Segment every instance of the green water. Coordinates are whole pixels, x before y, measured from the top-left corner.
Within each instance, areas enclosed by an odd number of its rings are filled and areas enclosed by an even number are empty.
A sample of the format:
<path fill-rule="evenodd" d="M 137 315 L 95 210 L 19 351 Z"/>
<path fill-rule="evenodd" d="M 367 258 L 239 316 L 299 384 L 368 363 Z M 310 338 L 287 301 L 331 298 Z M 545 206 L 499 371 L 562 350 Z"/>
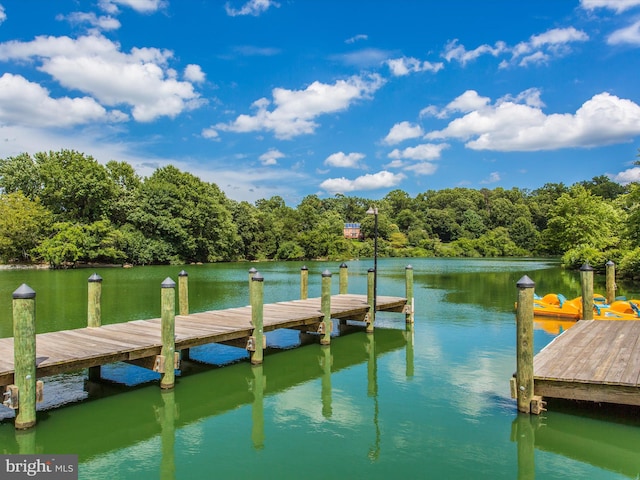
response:
<path fill-rule="evenodd" d="M 215 366 L 192 365 L 171 393 L 161 393 L 154 373 L 119 364 L 103 368 L 104 376 L 119 383 L 85 384 L 85 372 L 47 379 L 37 427 L 25 433 L 14 432 L 11 410 L 0 408 L 0 453 L 78 453 L 81 479 L 174 479 L 314 478 L 553 479 L 598 479 L 637 478 L 640 473 L 640 418 L 637 410 L 611 412 L 552 401 L 543 417 L 519 416 L 509 395 L 509 378 L 515 369 L 515 327 L 513 305 L 517 296 L 516 281 L 525 273 L 535 281 L 538 293 L 561 292 L 568 297 L 580 295 L 579 276 L 542 260 L 379 259 L 379 294 L 404 296 L 404 266 L 410 262 L 414 268 L 416 315 L 414 329 L 406 330 L 403 314 L 379 314 L 375 335 L 357 332 L 334 338 L 329 349 L 314 343 L 290 349 L 301 341 L 298 332 L 287 331 L 268 333 L 270 351 L 262 367 L 250 367 L 245 351 L 221 346 L 198 347 L 191 355 Z M 94 270 L 68 271 L 0 271 L 0 337 L 11 336 L 11 293 L 24 282 L 36 291 L 38 332 L 85 326 L 87 280 Z M 248 305 L 247 270 L 255 266 L 265 277 L 265 302 L 298 298 L 300 263 L 188 265 L 191 312 Z M 103 279 L 103 323 L 160 316 L 160 285 L 167 276 L 177 280 L 180 266 L 95 270 Z M 364 294 L 370 261 L 354 261 L 349 264 L 349 292 Z M 338 290 L 338 263 L 310 263 L 310 296 L 320 296 L 321 271 L 328 268 L 334 274 L 332 290 Z M 541 328 L 534 330 L 536 352 L 554 337 Z M 639 298 L 640 294 L 621 285 L 618 294 Z M 595 291 L 604 292 L 603 278 L 595 277 Z"/>

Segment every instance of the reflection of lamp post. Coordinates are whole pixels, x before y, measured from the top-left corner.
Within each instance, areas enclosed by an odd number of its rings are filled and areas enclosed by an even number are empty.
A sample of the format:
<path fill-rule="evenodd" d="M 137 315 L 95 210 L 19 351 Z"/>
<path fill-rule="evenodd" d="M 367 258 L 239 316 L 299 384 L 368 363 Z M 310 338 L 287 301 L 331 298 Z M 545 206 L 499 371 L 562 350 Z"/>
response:
<path fill-rule="evenodd" d="M 377 207 L 370 207 L 366 213 L 370 215 L 374 215 L 374 295 L 373 304 L 374 316 L 376 311 L 377 297 L 377 270 L 378 240 L 378 211 Z"/>

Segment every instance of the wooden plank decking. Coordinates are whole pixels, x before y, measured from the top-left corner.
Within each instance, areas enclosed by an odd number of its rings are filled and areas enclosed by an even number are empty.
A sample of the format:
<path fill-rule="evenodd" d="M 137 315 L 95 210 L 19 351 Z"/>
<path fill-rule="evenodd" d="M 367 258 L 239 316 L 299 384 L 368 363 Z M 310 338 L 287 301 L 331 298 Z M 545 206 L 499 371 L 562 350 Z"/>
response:
<path fill-rule="evenodd" d="M 36 335 L 36 360 L 38 377 L 42 377 L 120 361 L 130 361 L 159 355 L 162 347 L 160 318 L 146 320 L 139 320 L 97 327 L 45 333 Z M 232 340 L 245 339 L 252 335 L 251 307 L 242 307 L 175 316 L 175 335 L 176 351 L 209 343 L 221 343 Z M 317 325 L 323 320 L 320 297 L 264 305 L 264 332 L 281 328 L 300 328 Z M 370 308 L 365 295 L 344 294 L 331 296 L 331 316 L 335 319 L 362 320 Z M 13 384 L 13 338 L 2 338 L 0 342 L 0 386 Z M 377 296 L 377 311 L 401 312 L 406 304 L 406 298 L 383 296 Z"/>
<path fill-rule="evenodd" d="M 640 406 L 640 321 L 580 320 L 577 324 L 557 337 L 534 357 L 534 394 L 546 397 Z"/>

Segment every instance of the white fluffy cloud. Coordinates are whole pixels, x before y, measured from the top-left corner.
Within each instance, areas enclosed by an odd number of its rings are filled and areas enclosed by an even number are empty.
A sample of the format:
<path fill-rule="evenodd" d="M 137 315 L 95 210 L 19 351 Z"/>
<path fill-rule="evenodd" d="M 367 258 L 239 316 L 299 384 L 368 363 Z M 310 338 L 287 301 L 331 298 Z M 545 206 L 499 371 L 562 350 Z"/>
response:
<path fill-rule="evenodd" d="M 632 45 L 640 46 L 640 19 L 634 23 L 624 28 L 617 30 L 607 37 L 607 43 L 611 45 L 627 44 Z"/>
<path fill-rule="evenodd" d="M 384 139 L 384 143 L 391 145 L 399 143 L 405 140 L 421 137 L 424 133 L 422 129 L 419 125 L 414 125 L 407 121 L 403 121 L 394 125 Z"/>
<path fill-rule="evenodd" d="M 399 185 L 406 176 L 403 174 L 395 174 L 385 170 L 373 174 L 368 174 L 356 178 L 352 180 L 344 177 L 328 179 L 322 182 L 319 187 L 330 193 L 344 193 L 356 191 L 376 190 L 382 188 L 390 188 Z"/>
<path fill-rule="evenodd" d="M 263 98 L 254 102 L 253 107 L 258 111 L 253 115 L 240 115 L 233 122 L 226 124 L 219 124 L 214 127 L 219 130 L 236 132 L 273 131 L 276 137 L 282 139 L 289 139 L 300 135 L 313 133 L 319 125 L 314 121 L 317 116 L 345 110 L 353 103 L 361 99 L 368 98 L 384 84 L 384 80 L 378 75 L 372 75 L 367 77 L 354 76 L 344 80 L 339 80 L 332 84 L 326 84 L 316 81 L 303 90 L 290 90 L 282 88 L 276 88 L 272 90 L 273 101 Z M 272 103 L 276 106 L 271 110 L 267 109 Z"/>
<path fill-rule="evenodd" d="M 90 35 L 73 39 L 69 37 L 37 37 L 31 42 L 10 41 L 0 44 L 0 60 L 27 60 L 40 62 L 39 69 L 50 75 L 64 87 L 89 94 L 106 106 L 129 105 L 132 109 L 131 114 L 137 121 L 146 122 L 163 116 L 174 117 L 184 111 L 196 108 L 203 103 L 190 81 L 178 81 L 175 71 L 167 66 L 173 55 L 171 51 L 152 48 L 133 48 L 130 53 L 120 52 L 120 46 L 100 35 Z M 190 66 L 190 75 L 194 76 L 195 66 Z"/>
<path fill-rule="evenodd" d="M 581 5 L 584 9 L 591 10 L 598 8 L 606 8 L 614 10 L 618 13 L 620 13 L 626 10 L 640 5 L 640 0 L 581 0 Z"/>
<path fill-rule="evenodd" d="M 237 9 L 232 7 L 229 1 L 225 5 L 226 12 L 230 16 L 243 16 L 247 15 L 258 16 L 268 10 L 272 6 L 279 7 L 279 4 L 272 0 L 250 0 L 241 7 Z"/>
<path fill-rule="evenodd" d="M 402 76 L 417 72 L 431 72 L 436 73 L 445 67 L 442 62 L 437 62 L 433 63 L 428 61 L 424 61 L 411 57 L 400 57 L 402 58 L 391 59 L 386 62 L 391 72 L 395 76 Z"/>
<path fill-rule="evenodd" d="M 276 149 L 272 148 L 260 156 L 259 159 L 264 166 L 269 166 L 277 164 L 278 159 L 286 157 L 283 153 Z"/>
<path fill-rule="evenodd" d="M 76 98 L 63 97 L 55 99 L 51 97 L 47 90 L 36 83 L 30 82 L 21 76 L 5 73 L 0 79 L 0 123 L 10 125 L 26 125 L 34 127 L 65 127 L 99 121 L 117 121 L 126 120 L 126 115 L 118 111 L 109 112 L 92 98 L 88 97 Z"/>
<path fill-rule="evenodd" d="M 503 68 L 513 65 L 525 66 L 546 63 L 551 59 L 565 55 L 571 51 L 570 44 L 587 41 L 589 37 L 586 33 L 573 27 L 566 28 L 554 28 L 540 34 L 533 35 L 526 41 L 521 42 L 513 46 L 508 46 L 505 42 L 499 41 L 492 45 L 484 44 L 472 50 L 468 50 L 455 39 L 447 44 L 442 55 L 448 62 L 456 61 L 464 65 L 484 55 L 489 55 L 496 57 L 503 55 L 512 55 L 510 60 L 505 59 L 499 64 Z"/>
<path fill-rule="evenodd" d="M 465 142 L 466 147 L 476 150 L 515 151 L 530 151 L 553 150 L 572 147 L 590 147 L 625 142 L 640 134 L 640 106 L 630 100 L 620 98 L 605 92 L 596 95 L 582 105 L 575 113 L 553 114 L 545 115 L 540 106 L 518 103 L 513 100 L 501 99 L 493 104 L 487 103 L 467 112 L 462 116 L 450 122 L 446 128 L 428 133 L 425 138 L 434 139 L 458 139 Z M 475 95 L 464 92 L 471 97 Z"/>
<path fill-rule="evenodd" d="M 640 167 L 635 167 L 631 168 L 614 175 L 609 174 L 609 177 L 614 181 L 620 183 L 624 185 L 634 182 L 640 182 Z"/>
<path fill-rule="evenodd" d="M 0 24 L 2 24 L 6 19 L 6 14 L 3 6 L 1 4 L 0 7 Z"/>
<path fill-rule="evenodd" d="M 389 153 L 389 158 L 396 159 L 425 160 L 433 160 L 441 158 L 441 151 L 449 147 L 449 145 L 445 143 L 439 144 L 423 144 L 413 147 L 409 147 L 402 150 L 396 149 Z"/>
<path fill-rule="evenodd" d="M 100 8 L 106 12 L 114 14 L 119 12 L 118 5 L 128 7 L 140 13 L 149 14 L 155 12 L 164 7 L 166 3 L 165 0 L 100 0 L 99 3 Z"/>
<path fill-rule="evenodd" d="M 342 168 L 355 168 L 359 167 L 359 163 L 365 156 L 364 154 L 355 152 L 347 154 L 341 151 L 336 153 L 332 154 L 325 159 L 324 164 L 330 166 Z"/>

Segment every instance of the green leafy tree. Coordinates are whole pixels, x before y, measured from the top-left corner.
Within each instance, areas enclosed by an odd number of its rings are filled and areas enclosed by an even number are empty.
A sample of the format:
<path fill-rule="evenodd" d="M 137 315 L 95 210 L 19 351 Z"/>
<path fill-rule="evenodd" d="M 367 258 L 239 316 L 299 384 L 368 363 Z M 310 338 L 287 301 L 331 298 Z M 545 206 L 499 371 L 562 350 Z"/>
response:
<path fill-rule="evenodd" d="M 52 214 L 41 205 L 39 201 L 30 200 L 20 191 L 14 193 L 0 194 L 0 259 L 5 262 L 12 261 L 29 262 L 33 260 L 31 251 L 44 239 L 52 223 Z"/>
<path fill-rule="evenodd" d="M 592 194 L 581 185 L 573 185 L 569 191 L 559 197 L 550 211 L 550 217 L 547 228 L 543 233 L 543 239 L 545 247 L 550 253 L 561 254 L 579 245 L 587 245 L 599 250 L 603 251 L 618 244 L 620 240 L 619 236 L 623 228 L 625 215 L 622 209 L 612 203 Z"/>

